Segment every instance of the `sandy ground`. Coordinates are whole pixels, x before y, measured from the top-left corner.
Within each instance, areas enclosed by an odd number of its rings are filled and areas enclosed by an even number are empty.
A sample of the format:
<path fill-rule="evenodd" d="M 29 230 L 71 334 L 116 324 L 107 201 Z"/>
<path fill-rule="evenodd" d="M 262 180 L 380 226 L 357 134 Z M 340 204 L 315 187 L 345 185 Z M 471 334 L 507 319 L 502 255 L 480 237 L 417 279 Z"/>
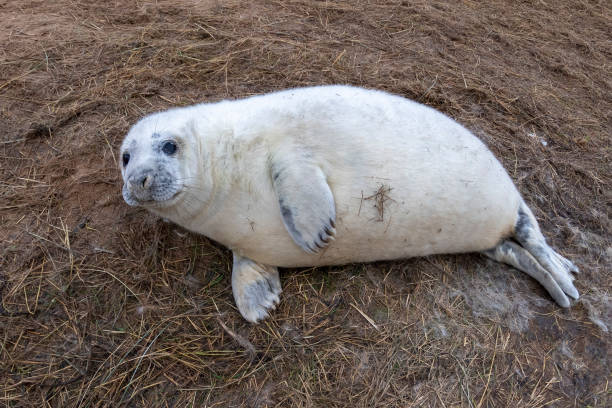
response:
<path fill-rule="evenodd" d="M 418 407 L 609 407 L 612 310 L 610 266 L 612 258 L 611 205 L 612 10 L 606 1 L 402 1 L 120 1 L 0 1 L 0 390 L 0 400 L 4 407 L 187 406 L 226 407 Z M 540 221 L 549 242 L 582 268 L 576 284 L 582 296 L 568 311 L 557 307 L 542 288 L 526 275 L 474 254 L 432 257 L 363 265 L 282 271 L 283 297 L 279 308 L 263 325 L 248 325 L 236 311 L 230 289 L 231 256 L 225 248 L 124 204 L 120 195 L 121 179 L 116 163 L 118 147 L 128 127 L 144 114 L 173 106 L 247 96 L 290 87 L 333 83 L 345 83 L 391 91 L 440 109 L 473 130 L 500 158 Z"/>

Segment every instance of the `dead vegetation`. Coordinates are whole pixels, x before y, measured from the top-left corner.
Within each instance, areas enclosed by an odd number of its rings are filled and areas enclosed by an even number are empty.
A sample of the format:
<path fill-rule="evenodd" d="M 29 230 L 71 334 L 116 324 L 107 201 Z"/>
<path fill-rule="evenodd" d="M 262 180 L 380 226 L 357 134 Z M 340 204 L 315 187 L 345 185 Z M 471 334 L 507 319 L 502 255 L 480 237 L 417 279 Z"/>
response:
<path fill-rule="evenodd" d="M 363 205 L 364 201 L 373 201 L 373 206 L 377 213 L 377 217 L 374 221 L 383 222 L 384 218 L 385 204 L 389 201 L 394 201 L 389 195 L 392 188 L 386 185 L 381 183 L 378 188 L 373 194 L 366 197 L 362 194 L 359 210 L 359 214 Z"/>
<path fill-rule="evenodd" d="M 0 1 L 0 223 L 0 401 L 6 407 L 45 406 L 199 406 L 394 407 L 609 406 L 611 251 L 610 223 L 612 96 L 610 77 L 612 12 L 608 1 L 509 2 L 501 1 L 252 1 L 48 2 Z M 433 106 L 456 118 L 477 133 L 501 159 L 539 219 L 552 244 L 582 268 L 577 285 L 583 297 L 569 310 L 558 309 L 534 280 L 476 255 L 443 256 L 387 263 L 282 272 L 282 304 L 269 320 L 256 327 L 243 321 L 234 307 L 230 286 L 231 258 L 225 249 L 123 204 L 120 195 L 120 176 L 115 163 L 117 147 L 130 124 L 145 113 L 177 105 L 251 95 L 288 87 L 330 83 L 345 83 L 388 90 Z"/>

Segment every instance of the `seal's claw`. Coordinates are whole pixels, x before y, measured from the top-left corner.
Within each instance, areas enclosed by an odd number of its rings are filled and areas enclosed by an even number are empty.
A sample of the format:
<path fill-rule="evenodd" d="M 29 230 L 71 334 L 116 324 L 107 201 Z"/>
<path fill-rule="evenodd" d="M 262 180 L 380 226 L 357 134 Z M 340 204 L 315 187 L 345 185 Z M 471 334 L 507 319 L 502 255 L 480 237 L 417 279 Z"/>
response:
<path fill-rule="evenodd" d="M 323 249 L 328 246 L 331 241 L 335 240 L 336 229 L 328 225 L 324 227 L 321 231 L 311 237 L 310 241 L 306 241 L 302 244 L 305 251 L 310 253 L 317 254 Z"/>
<path fill-rule="evenodd" d="M 272 266 L 264 265 L 259 264 L 247 258 L 242 257 L 234 253 L 234 261 L 232 275 L 232 288 L 235 300 L 241 315 L 248 321 L 256 323 L 266 318 L 271 310 L 274 310 L 280 301 L 279 296 L 282 291 L 277 268 Z"/>
<path fill-rule="evenodd" d="M 335 239 L 335 232 L 336 234 L 335 228 L 329 226 L 325 226 L 322 231 L 319 232 L 317 237 L 314 239 L 312 244 L 309 244 L 309 246 L 314 253 L 318 253 L 322 249 L 326 247 L 329 243 Z"/>
<path fill-rule="evenodd" d="M 580 272 L 579 268 L 572 262 L 556 252 L 553 251 L 553 255 L 567 270 L 568 271 L 575 274 L 579 274 Z M 570 275 L 570 276 L 573 281 L 574 277 Z"/>

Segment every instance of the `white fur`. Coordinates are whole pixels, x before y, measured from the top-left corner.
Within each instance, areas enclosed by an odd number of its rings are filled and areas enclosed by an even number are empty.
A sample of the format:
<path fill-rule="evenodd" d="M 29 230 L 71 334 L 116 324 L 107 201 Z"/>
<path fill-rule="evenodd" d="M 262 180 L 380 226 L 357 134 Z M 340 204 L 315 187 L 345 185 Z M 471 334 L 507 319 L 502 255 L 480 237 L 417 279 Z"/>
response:
<path fill-rule="evenodd" d="M 289 90 L 245 99 L 174 109 L 145 117 L 130 130 L 120 152 L 132 156 L 127 166 L 122 166 L 124 197 L 130 205 L 141 205 L 163 217 L 224 244 L 234 252 L 232 287 L 239 310 L 247 320 L 255 322 L 266 317 L 278 302 L 281 288 L 277 267 L 311 266 L 402 258 L 440 253 L 480 251 L 492 258 L 512 265 L 537 279 L 563 308 L 571 305 L 568 297 L 579 298 L 571 273 L 578 268 L 547 245 L 531 212 L 527 207 L 504 169 L 482 142 L 456 122 L 437 111 L 404 98 L 377 91 L 341 86 L 327 86 Z M 178 145 L 176 152 L 161 148 L 167 140 Z"/>
<path fill-rule="evenodd" d="M 150 115 L 134 126 L 124 142 L 122 149 L 136 145 L 139 152 L 146 152 L 152 132 L 163 132 L 179 141 L 177 177 L 184 183 L 183 192 L 150 210 L 184 227 L 218 241 L 242 256 L 263 264 L 287 267 L 320 265 L 402 258 L 439 253 L 480 251 L 492 248 L 512 233 L 521 198 L 505 170 L 484 144 L 463 127 L 438 111 L 412 101 L 383 92 L 343 86 L 324 86 L 289 90 L 240 100 L 190 106 Z M 283 223 L 270 172 L 271 164 L 279 158 L 290 160 L 303 153 L 308 154 L 326 177 L 334 198 L 336 214 L 335 241 L 318 254 L 308 254 L 293 241 Z M 389 188 L 382 221 L 372 196 L 382 186 Z M 310 179 L 304 176 L 303 185 L 294 185 L 297 191 L 310 184 Z M 151 160 L 149 152 L 140 157 L 131 160 Z"/>

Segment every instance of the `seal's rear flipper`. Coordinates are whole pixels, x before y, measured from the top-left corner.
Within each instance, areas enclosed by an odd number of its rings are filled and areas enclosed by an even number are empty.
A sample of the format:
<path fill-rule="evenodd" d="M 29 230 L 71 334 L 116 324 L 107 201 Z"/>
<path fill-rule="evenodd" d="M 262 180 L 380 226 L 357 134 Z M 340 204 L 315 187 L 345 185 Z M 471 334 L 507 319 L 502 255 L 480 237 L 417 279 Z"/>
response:
<path fill-rule="evenodd" d="M 552 275 L 537 262 L 529 252 L 516 243 L 509 241 L 504 241 L 493 249 L 481 252 L 486 256 L 499 262 L 508 264 L 526 273 L 538 281 L 549 293 L 558 304 L 563 307 L 570 307 L 570 302 L 566 295 Z"/>
<path fill-rule="evenodd" d="M 533 277 L 541 283 L 560 306 L 569 307 L 570 303 L 567 295 L 578 300 L 579 294 L 572 282 L 574 278 L 571 273 L 578 273 L 578 269 L 573 263 L 554 251 L 546 242 L 530 209 L 522 202 L 519 208 L 517 221 L 514 230 L 514 238 L 518 243 L 510 241 L 504 241 L 494 248 L 482 253 L 497 261 L 509 264 Z"/>
<path fill-rule="evenodd" d="M 232 283 L 232 289 L 237 306 L 242 316 L 249 322 L 256 323 L 268 316 L 268 310 L 274 310 L 279 301 L 279 296 L 282 291 L 277 267 L 259 264 L 248 258 L 242 257 L 234 253 L 233 258 Z"/>
<path fill-rule="evenodd" d="M 292 154 L 285 157 L 278 156 L 271 160 L 271 175 L 273 184 L 279 203 L 283 222 L 292 239 L 305 251 L 311 253 L 316 253 L 334 239 L 335 231 L 335 207 L 334 198 L 325 175 L 319 166 L 311 162 L 305 154 Z"/>
<path fill-rule="evenodd" d="M 518 211 L 518 217 L 515 228 L 515 238 L 539 263 L 543 267 L 552 275 L 566 294 L 575 299 L 578 299 L 579 295 L 572 282 L 574 279 L 570 272 L 578 273 L 578 269 L 574 264 L 557 253 L 547 244 L 530 209 L 529 209 L 523 201 Z"/>

